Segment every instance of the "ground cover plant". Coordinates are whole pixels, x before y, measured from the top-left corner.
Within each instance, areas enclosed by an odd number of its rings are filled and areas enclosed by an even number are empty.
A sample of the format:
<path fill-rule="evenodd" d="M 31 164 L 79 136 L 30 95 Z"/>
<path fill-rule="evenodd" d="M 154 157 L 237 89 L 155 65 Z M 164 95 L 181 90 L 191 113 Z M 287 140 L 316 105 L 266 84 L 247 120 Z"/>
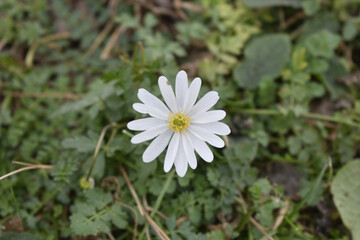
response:
<path fill-rule="evenodd" d="M 65 239 L 275 239 L 329 239 L 360 240 L 360 80 L 359 73 L 360 49 L 359 18 L 360 2 L 356 0 L 219 0 L 175 1 L 64 0 L 1 0 L 0 8 L 0 239 L 48 240 Z M 207 93 L 217 91 L 219 99 L 213 109 L 227 112 L 219 135 L 224 135 L 217 146 L 210 148 L 214 159 L 208 164 L 199 153 L 195 166 L 193 159 L 189 168 L 163 172 L 167 151 L 163 151 L 155 160 L 145 163 L 142 156 L 151 142 L 132 144 L 131 139 L 138 133 L 129 129 L 144 130 L 127 123 L 146 117 L 146 111 L 134 111 L 133 104 L 138 102 L 138 89 L 145 89 L 162 100 L 162 91 L 158 85 L 158 76 L 165 76 L 174 90 L 176 76 L 180 69 L 187 72 L 189 83 L 199 76 L 202 83 L 197 101 Z M 181 134 L 187 130 L 189 119 L 186 111 L 170 117 L 173 131 Z M 213 116 L 215 122 L 224 116 Z M 179 126 L 174 120 L 184 121 Z"/>

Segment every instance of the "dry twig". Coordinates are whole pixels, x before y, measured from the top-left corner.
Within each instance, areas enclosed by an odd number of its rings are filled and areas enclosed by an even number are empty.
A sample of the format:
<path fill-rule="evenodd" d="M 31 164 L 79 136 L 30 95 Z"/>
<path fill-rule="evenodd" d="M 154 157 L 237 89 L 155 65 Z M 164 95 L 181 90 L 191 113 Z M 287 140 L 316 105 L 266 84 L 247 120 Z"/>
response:
<path fill-rule="evenodd" d="M 106 37 L 110 32 L 114 25 L 114 23 L 113 21 L 109 21 L 105 26 L 104 28 L 94 41 L 88 50 L 85 54 L 85 56 L 91 56 L 96 50 Z"/>
<path fill-rule="evenodd" d="M 268 236 L 268 234 L 265 230 L 263 226 L 254 219 L 253 217 L 249 216 L 251 222 L 264 236 Z M 239 198 L 243 201 L 240 202 L 243 210 L 246 215 L 248 212 L 243 198 L 241 194 L 240 194 Z M 270 236 L 265 239 L 267 240 L 275 240 Z"/>
<path fill-rule="evenodd" d="M 274 231 L 280 226 L 284 219 L 286 213 L 289 207 L 289 204 L 286 200 L 284 207 L 280 209 L 279 214 L 275 221 L 275 222 L 272 228 L 272 231 Z"/>
<path fill-rule="evenodd" d="M 8 96 L 22 98 L 61 98 L 65 99 L 76 100 L 86 95 L 83 94 L 66 93 L 52 92 L 24 92 L 16 91 L 12 92 L 10 91 L 6 91 L 2 94 L 5 96 Z"/>
<path fill-rule="evenodd" d="M 152 212 L 155 210 L 152 207 L 148 206 L 147 200 L 146 199 L 144 195 L 143 197 L 143 205 L 145 209 L 146 210 Z M 161 212 L 157 210 L 155 213 L 165 220 L 168 220 L 168 217 L 164 214 Z"/>
<path fill-rule="evenodd" d="M 1 51 L 5 46 L 8 41 L 6 40 L 8 39 L 2 39 L 0 42 L 0 53 Z"/>
<path fill-rule="evenodd" d="M 23 162 L 13 161 L 14 164 L 17 164 L 26 166 L 28 167 L 21 168 L 4 175 L 1 178 L 0 176 L 0 181 L 12 175 L 16 174 L 20 172 L 29 170 L 34 169 L 50 169 L 54 167 L 51 165 L 44 165 L 32 164 Z"/>
<path fill-rule="evenodd" d="M 139 211 L 141 215 L 145 217 L 148 222 L 152 227 L 160 238 L 163 240 L 170 240 L 170 239 L 164 232 L 151 218 L 144 209 L 144 208 L 141 203 L 134 188 L 131 183 L 125 170 L 121 165 L 120 167 L 120 171 L 121 171 L 126 183 L 127 183 L 129 189 L 137 205 Z"/>
<path fill-rule="evenodd" d="M 31 67 L 33 66 L 33 62 L 35 55 L 35 53 L 38 47 L 43 44 L 47 44 L 53 41 L 70 38 L 70 33 L 68 32 L 59 32 L 61 33 L 57 33 L 46 36 L 38 40 L 32 45 L 27 53 L 25 60 L 25 63 L 27 67 Z"/>
<path fill-rule="evenodd" d="M 110 38 L 107 44 L 103 50 L 100 56 L 101 59 L 104 60 L 108 59 L 110 55 L 111 51 L 114 47 L 117 42 L 118 39 L 122 33 L 126 31 L 126 27 L 122 26 L 119 26 L 113 33 Z"/>

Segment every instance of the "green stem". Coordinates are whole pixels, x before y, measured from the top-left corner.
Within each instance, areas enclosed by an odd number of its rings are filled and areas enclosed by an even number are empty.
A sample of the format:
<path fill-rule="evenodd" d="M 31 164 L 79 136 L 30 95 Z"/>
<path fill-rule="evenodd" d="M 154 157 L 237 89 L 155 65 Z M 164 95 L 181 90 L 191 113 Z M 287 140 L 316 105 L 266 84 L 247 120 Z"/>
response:
<path fill-rule="evenodd" d="M 155 203 L 153 210 L 150 215 L 150 216 L 152 219 L 159 208 L 165 194 L 167 190 L 170 185 L 172 179 L 173 179 L 175 171 L 173 170 L 167 177 L 166 181 Z"/>
<path fill-rule="evenodd" d="M 44 205 L 45 207 L 45 204 L 56 196 L 58 192 L 58 190 L 56 190 L 52 192 L 47 196 L 45 198 L 36 209 L 35 209 L 29 214 L 32 216 L 34 216 L 37 212 L 41 210 Z"/>
<path fill-rule="evenodd" d="M 99 152 L 105 135 L 108 129 L 113 128 L 111 127 L 118 129 L 124 126 L 125 126 L 125 124 L 121 124 L 111 123 L 103 128 L 103 129 L 98 140 L 97 144 L 92 160 L 88 173 L 86 177 L 86 181 L 88 182 L 95 164 L 97 156 Z M 114 138 L 113 133 L 107 145 L 108 146 Z M 115 133 L 116 135 L 116 132 Z"/>
<path fill-rule="evenodd" d="M 232 109 L 231 111 L 238 113 L 248 114 L 261 115 L 284 115 L 281 112 L 275 109 L 274 110 L 268 109 Z"/>
<path fill-rule="evenodd" d="M 346 120 L 336 118 L 332 116 L 323 115 L 314 113 L 305 113 L 307 114 L 303 114 L 303 117 L 326 121 L 338 123 L 347 125 L 360 128 L 360 125 L 357 124 Z"/>
<path fill-rule="evenodd" d="M 15 196 L 15 194 L 13 190 L 13 186 L 11 184 L 10 188 L 10 192 L 13 199 L 16 211 L 18 215 L 21 219 L 21 220 L 23 224 L 23 217 L 21 213 L 19 204 Z"/>
<path fill-rule="evenodd" d="M 93 156 L 90 168 L 89 169 L 88 173 L 86 177 L 86 181 L 90 181 L 89 180 L 91 174 L 96 161 L 97 156 L 100 150 L 101 145 L 104 138 L 106 132 L 109 128 L 113 127 L 113 124 L 108 124 L 110 125 L 105 126 L 101 132 L 100 136 L 98 140 L 96 148 L 94 153 Z"/>
<path fill-rule="evenodd" d="M 301 233 L 296 225 L 286 216 L 285 215 L 284 219 L 290 226 L 295 234 L 304 239 L 306 239 L 306 237 Z"/>
<path fill-rule="evenodd" d="M 104 148 L 105 152 L 106 151 L 108 150 L 111 143 L 114 139 L 116 135 L 117 131 L 118 133 L 118 128 L 114 128 L 111 133 L 110 137 Z"/>
<path fill-rule="evenodd" d="M 152 219 L 158 210 L 164 197 L 167 190 L 170 185 L 172 179 L 173 179 L 175 173 L 174 169 L 167 177 L 167 178 L 159 195 L 156 201 L 153 209 L 150 215 L 150 219 L 151 217 Z M 144 236 L 145 232 L 149 225 L 149 223 L 146 223 L 145 226 L 142 231 L 139 237 L 139 239 L 142 239 Z"/>
<path fill-rule="evenodd" d="M 95 213 L 94 215 L 87 219 L 88 220 L 84 223 L 86 223 L 90 222 L 94 220 L 100 216 L 106 213 L 112 208 L 109 207 L 107 207 L 105 208 L 99 212 Z"/>

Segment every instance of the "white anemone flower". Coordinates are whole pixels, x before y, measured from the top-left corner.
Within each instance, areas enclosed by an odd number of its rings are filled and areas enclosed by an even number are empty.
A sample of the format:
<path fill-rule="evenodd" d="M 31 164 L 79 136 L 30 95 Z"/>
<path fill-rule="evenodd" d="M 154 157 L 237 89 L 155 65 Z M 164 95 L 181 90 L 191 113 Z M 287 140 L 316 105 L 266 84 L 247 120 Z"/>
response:
<path fill-rule="evenodd" d="M 164 171 L 167 172 L 175 165 L 176 172 L 182 178 L 187 171 L 188 165 L 194 170 L 197 166 L 197 159 L 194 151 L 206 162 L 212 162 L 214 157 L 212 152 L 207 144 L 220 148 L 224 147 L 224 141 L 218 135 L 226 135 L 230 134 L 230 128 L 225 124 L 219 121 L 223 119 L 226 115 L 225 111 L 221 110 L 208 110 L 216 104 L 219 99 L 217 91 L 211 91 L 204 95 L 200 100 L 196 102 L 201 86 L 201 78 L 195 78 L 189 86 L 186 72 L 182 70 L 177 73 L 175 87 L 175 94 L 166 77 L 160 75 L 158 83 L 161 93 L 166 105 L 162 101 L 146 90 L 142 88 L 138 90 L 138 97 L 142 103 L 137 103 L 133 104 L 134 110 L 140 113 L 149 114 L 151 117 L 136 120 L 129 122 L 127 126 L 130 130 L 144 131 L 132 137 L 131 142 L 135 144 L 154 139 L 144 152 L 142 157 L 144 162 L 151 162 L 161 154 L 168 145 L 165 157 L 164 167 Z"/>

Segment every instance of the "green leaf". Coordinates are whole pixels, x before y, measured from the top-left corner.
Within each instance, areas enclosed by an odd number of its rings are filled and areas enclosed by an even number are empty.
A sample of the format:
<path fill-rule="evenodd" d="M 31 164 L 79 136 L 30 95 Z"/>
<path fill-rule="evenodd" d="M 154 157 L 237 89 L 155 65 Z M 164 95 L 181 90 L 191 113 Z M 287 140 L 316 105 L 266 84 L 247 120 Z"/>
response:
<path fill-rule="evenodd" d="M 106 205 L 110 203 L 112 200 L 111 194 L 109 192 L 105 192 L 102 190 L 98 188 L 94 188 L 87 191 L 85 195 L 87 199 L 87 202 L 95 207 L 99 210 L 103 209 Z"/>
<path fill-rule="evenodd" d="M 335 204 L 341 216 L 343 222 L 346 227 L 350 229 L 354 240 L 360 240 L 360 210 L 359 206 L 360 200 L 360 160 L 355 160 L 350 162 L 341 168 L 335 177 L 331 186 L 331 191 L 333 195 Z"/>
<path fill-rule="evenodd" d="M 70 225 L 71 230 L 77 235 L 83 236 L 92 235 L 96 235 L 98 231 L 97 227 L 95 222 L 93 221 L 88 220 L 88 218 L 81 213 L 76 213 L 71 216 L 70 217 L 71 224 Z"/>
<path fill-rule="evenodd" d="M 294 155 L 296 155 L 300 151 L 302 147 L 302 143 L 300 138 L 298 137 L 291 136 L 290 138 L 289 136 L 287 143 L 289 148 L 289 152 Z"/>
<path fill-rule="evenodd" d="M 358 32 L 358 29 L 357 24 L 351 21 L 347 21 L 344 26 L 342 30 L 342 34 L 345 40 L 349 41 L 353 40 L 356 36 Z"/>
<path fill-rule="evenodd" d="M 90 139 L 89 137 L 81 136 L 76 136 L 72 138 L 67 138 L 63 140 L 61 144 L 63 148 L 70 149 L 76 149 L 78 152 L 83 153 L 89 153 L 94 152 L 97 142 L 97 140 L 95 139 Z"/>
<path fill-rule="evenodd" d="M 274 210 L 279 208 L 283 205 L 281 201 L 277 199 L 274 199 L 262 205 L 258 208 L 258 212 L 256 215 L 256 219 L 258 219 L 261 225 L 266 226 L 264 227 L 269 227 L 273 226 L 274 222 L 274 218 L 272 212 L 273 214 Z"/>
<path fill-rule="evenodd" d="M 258 145 L 256 142 L 256 141 L 249 139 L 242 139 L 234 146 L 235 150 L 235 155 L 243 161 L 246 162 L 250 162 L 256 157 L 258 149 Z"/>
<path fill-rule="evenodd" d="M 171 215 L 167 221 L 166 220 L 166 225 L 169 230 L 175 230 L 176 226 L 176 216 L 172 215 L 172 217 Z"/>
<path fill-rule="evenodd" d="M 306 15 L 311 16 L 315 14 L 320 8 L 320 4 L 319 0 L 305 0 L 301 2 L 303 8 Z"/>
<path fill-rule="evenodd" d="M 146 27 L 150 28 L 154 27 L 158 24 L 158 20 L 152 13 L 148 12 L 145 16 L 144 21 Z M 134 17 L 134 19 L 138 21 L 138 18 Z"/>
<path fill-rule="evenodd" d="M 339 59 L 335 58 L 334 58 L 329 61 L 329 67 L 327 71 L 322 74 L 322 76 L 325 81 L 326 86 L 330 93 L 332 97 L 333 98 L 337 98 L 340 94 L 341 89 L 341 85 L 337 82 L 337 79 L 341 77 L 347 75 L 348 71 L 344 65 Z"/>
<path fill-rule="evenodd" d="M 119 16 L 115 18 L 115 21 L 122 24 L 124 26 L 128 28 L 134 28 L 138 26 L 139 24 L 139 19 L 131 14 L 125 13 L 124 13 Z"/>
<path fill-rule="evenodd" d="M 207 239 L 215 239 L 222 240 L 226 239 L 226 238 L 223 232 L 219 230 L 214 230 L 212 231 L 207 233 Z"/>
<path fill-rule="evenodd" d="M 305 203 L 311 206 L 313 206 L 317 204 L 321 197 L 323 192 L 323 185 L 322 180 L 327 169 L 328 165 L 324 165 L 324 166 L 321 171 L 317 177 L 313 182 L 309 183 L 308 182 L 308 186 L 304 186 L 302 190 L 301 191 L 301 195 L 305 194 L 305 195 L 301 203 L 300 202 L 300 206 Z"/>
<path fill-rule="evenodd" d="M 126 228 L 128 224 L 126 218 L 127 217 L 125 213 L 122 210 L 121 206 L 115 204 L 110 208 L 112 209 L 105 214 L 104 213 L 103 219 L 108 221 L 110 220 L 116 227 L 120 229 L 124 229 Z"/>
<path fill-rule="evenodd" d="M 99 179 L 103 177 L 105 170 L 105 155 L 103 151 L 100 151 L 96 158 L 92 173 L 92 176 L 97 179 Z M 92 161 L 92 157 L 93 156 L 89 157 L 87 161 L 84 163 L 83 168 L 85 171 L 90 168 Z"/>
<path fill-rule="evenodd" d="M 330 32 L 326 30 L 322 30 L 322 31 L 315 33 L 311 35 L 305 40 L 305 44 L 310 53 L 314 56 L 321 57 L 323 57 L 329 59 L 333 57 L 334 51 L 337 47 L 340 44 L 341 40 L 340 36 L 337 35 Z"/>
<path fill-rule="evenodd" d="M 92 205 L 88 203 L 82 202 L 78 202 L 75 204 L 75 208 L 76 212 L 82 213 L 85 216 L 91 216 L 95 214 L 96 212 L 95 206 Z"/>
<path fill-rule="evenodd" d="M 296 7 L 296 8 L 301 6 L 301 1 L 297 0 L 243 0 L 243 2 L 246 6 L 254 8 L 272 7 L 275 6 L 287 6 Z"/>
<path fill-rule="evenodd" d="M 39 238 L 29 233 L 23 232 L 9 232 L 0 236 L 0 240 L 34 240 L 39 239 Z"/>
<path fill-rule="evenodd" d="M 188 206 L 187 209 L 189 216 L 190 221 L 194 224 L 198 224 L 200 223 L 202 214 L 201 213 L 201 208 L 197 207 L 198 206 L 190 205 L 192 206 Z"/>
<path fill-rule="evenodd" d="M 52 114 L 51 117 L 56 117 L 64 114 L 70 112 L 78 112 L 86 108 L 95 104 L 100 104 L 102 107 L 102 103 L 101 101 L 115 94 L 115 86 L 114 86 L 116 82 L 114 81 L 107 83 L 102 82 L 104 81 L 95 81 L 91 86 L 91 91 L 83 98 L 77 101 L 76 101 L 62 105 L 59 109 Z M 97 108 L 93 108 L 92 112 L 94 116 L 94 110 Z"/>
<path fill-rule="evenodd" d="M 53 176 L 55 181 L 61 181 L 67 183 L 69 183 L 70 179 L 70 177 L 78 168 L 78 161 L 76 158 L 65 155 L 66 156 L 62 156 L 51 171 L 52 176 Z"/>
<path fill-rule="evenodd" d="M 212 186 L 214 186 L 214 187 L 218 185 L 220 178 L 220 174 L 218 169 L 214 168 L 207 168 L 207 178 Z"/>
<path fill-rule="evenodd" d="M 323 30 L 327 30 L 332 33 L 336 34 L 339 30 L 340 29 L 340 25 L 337 19 L 331 13 L 327 12 L 318 12 L 314 17 L 307 20 L 304 26 L 304 29 L 302 38 L 304 39 L 311 35 L 311 34 L 316 33 Z"/>
<path fill-rule="evenodd" d="M 290 57 L 290 38 L 284 34 L 271 34 L 259 37 L 258 37 L 251 41 L 246 47 L 244 52 L 245 56 L 244 62 L 236 65 L 234 68 L 233 74 L 234 78 L 240 87 L 243 87 L 249 89 L 253 89 L 257 87 L 261 80 L 265 77 L 269 77 L 274 78 L 278 76 Z"/>
<path fill-rule="evenodd" d="M 329 65 L 327 61 L 322 59 L 314 58 L 313 58 L 309 61 L 309 64 L 308 68 L 310 73 L 312 73 L 319 74 L 324 72 L 328 70 L 329 69 Z"/>

